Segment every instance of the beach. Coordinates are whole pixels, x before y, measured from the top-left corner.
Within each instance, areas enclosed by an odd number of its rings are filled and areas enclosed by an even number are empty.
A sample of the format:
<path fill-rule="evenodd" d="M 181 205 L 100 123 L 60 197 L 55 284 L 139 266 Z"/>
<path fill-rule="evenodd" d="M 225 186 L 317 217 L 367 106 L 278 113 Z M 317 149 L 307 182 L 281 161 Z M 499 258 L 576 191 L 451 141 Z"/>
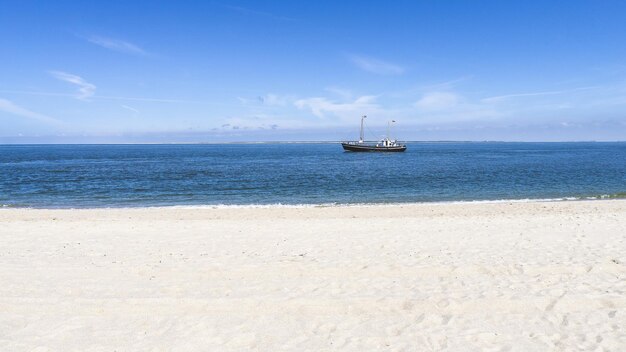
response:
<path fill-rule="evenodd" d="M 0 351 L 320 351 L 423 350 L 480 351 L 585 350 L 613 351 L 626 350 L 626 200 L 597 200 L 591 201 L 436 203 L 352 206 L 103 208 L 97 209 L 0 209 Z"/>

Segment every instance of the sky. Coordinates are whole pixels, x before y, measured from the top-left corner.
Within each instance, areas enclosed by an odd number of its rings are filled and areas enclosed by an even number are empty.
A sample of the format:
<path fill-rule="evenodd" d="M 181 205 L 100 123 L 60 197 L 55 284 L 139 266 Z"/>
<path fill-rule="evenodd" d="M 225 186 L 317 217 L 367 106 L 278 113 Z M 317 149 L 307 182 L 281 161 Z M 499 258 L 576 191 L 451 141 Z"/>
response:
<path fill-rule="evenodd" d="M 393 119 L 392 137 L 403 140 L 596 141 L 626 140 L 626 2 L 622 1 L 262 1 L 0 1 L 0 143 L 147 143 L 252 141 L 325 141 L 357 139 L 361 115 L 367 115 L 366 138 L 375 139 L 384 136 L 388 122 Z"/>

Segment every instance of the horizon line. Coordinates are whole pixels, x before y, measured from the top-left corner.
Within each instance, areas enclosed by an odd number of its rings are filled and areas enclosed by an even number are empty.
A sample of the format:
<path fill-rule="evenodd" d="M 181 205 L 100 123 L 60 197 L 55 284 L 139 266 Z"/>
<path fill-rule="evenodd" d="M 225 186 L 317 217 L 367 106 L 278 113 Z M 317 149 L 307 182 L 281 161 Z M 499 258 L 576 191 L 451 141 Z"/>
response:
<path fill-rule="evenodd" d="M 52 142 L 30 143 L 6 143 L 0 142 L 0 146 L 14 146 L 21 145 L 25 146 L 48 145 L 218 145 L 222 144 L 235 145 L 270 144 L 337 144 L 345 141 L 335 140 L 331 141 L 317 140 L 303 141 L 218 141 L 196 142 L 96 142 L 92 143 L 88 142 Z M 580 140 L 548 141 L 538 140 L 534 141 L 514 140 L 403 140 L 404 143 L 497 143 L 626 143 L 626 140 Z"/>

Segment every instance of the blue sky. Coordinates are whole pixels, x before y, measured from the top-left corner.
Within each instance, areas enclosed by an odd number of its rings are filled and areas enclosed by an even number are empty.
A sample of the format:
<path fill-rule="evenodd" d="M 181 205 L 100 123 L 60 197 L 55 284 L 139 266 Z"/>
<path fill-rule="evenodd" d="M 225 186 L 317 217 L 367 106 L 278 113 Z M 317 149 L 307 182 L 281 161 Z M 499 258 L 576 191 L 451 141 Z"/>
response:
<path fill-rule="evenodd" d="M 397 120 L 394 135 L 404 140 L 626 140 L 626 1 L 397 1 L 375 2 L 349 1 L 183 1 L 179 2 L 135 1 L 80 2 L 64 1 L 0 1 L 0 143 L 29 142 L 194 142 L 276 140 L 331 140 L 357 138 L 360 115 L 367 114 L 369 138 L 380 137 L 388 120 Z"/>

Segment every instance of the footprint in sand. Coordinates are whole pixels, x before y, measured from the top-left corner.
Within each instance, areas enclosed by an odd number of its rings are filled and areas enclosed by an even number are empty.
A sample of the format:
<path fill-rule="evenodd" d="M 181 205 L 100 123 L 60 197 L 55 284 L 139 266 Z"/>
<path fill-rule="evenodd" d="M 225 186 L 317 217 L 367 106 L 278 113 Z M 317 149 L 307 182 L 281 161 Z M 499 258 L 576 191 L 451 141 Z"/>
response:
<path fill-rule="evenodd" d="M 441 324 L 443 325 L 447 325 L 451 320 L 453 316 L 451 315 L 445 315 L 441 317 L 443 318 L 442 319 Z"/>
<path fill-rule="evenodd" d="M 560 296 L 551 301 L 551 303 L 546 306 L 545 311 L 549 311 L 553 310 L 553 309 L 558 302 L 565 296 L 565 292 L 563 292 Z"/>
<path fill-rule="evenodd" d="M 437 307 L 441 308 L 445 308 L 449 306 L 450 302 L 448 299 L 442 299 L 437 303 Z"/>
<path fill-rule="evenodd" d="M 402 310 L 408 311 L 412 311 L 414 307 L 414 304 L 409 300 L 405 300 L 402 305 Z"/>
<path fill-rule="evenodd" d="M 565 327 L 569 325 L 569 323 L 568 314 L 565 314 L 562 319 L 561 326 Z"/>

